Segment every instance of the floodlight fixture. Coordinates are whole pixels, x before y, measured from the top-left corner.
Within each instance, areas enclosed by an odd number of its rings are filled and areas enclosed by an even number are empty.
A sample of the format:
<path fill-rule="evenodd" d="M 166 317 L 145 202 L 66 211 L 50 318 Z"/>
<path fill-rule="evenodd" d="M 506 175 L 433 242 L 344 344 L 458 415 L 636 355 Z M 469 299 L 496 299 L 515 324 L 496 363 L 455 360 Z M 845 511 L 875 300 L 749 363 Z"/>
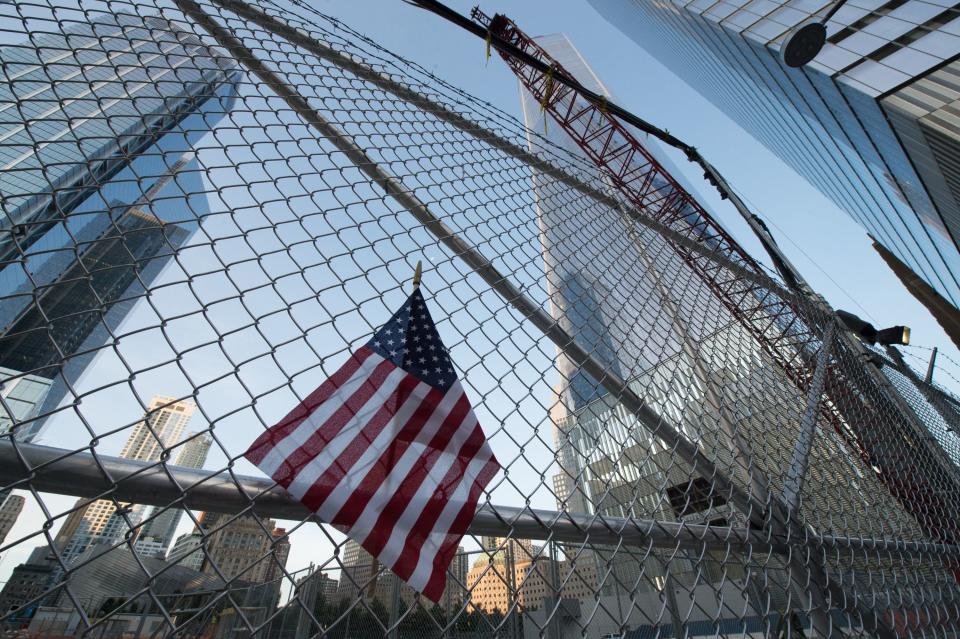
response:
<path fill-rule="evenodd" d="M 847 0 L 838 0 L 822 18 L 815 17 L 802 23 L 791 30 L 786 37 L 780 49 L 781 60 L 788 66 L 792 68 L 799 68 L 811 62 L 822 49 L 826 42 L 827 34 L 826 24 L 829 20 Z"/>
<path fill-rule="evenodd" d="M 910 328 L 906 326 L 894 326 L 888 328 L 882 329 L 877 332 L 877 340 L 880 344 L 885 346 L 890 345 L 909 345 L 910 341 Z"/>
<path fill-rule="evenodd" d="M 878 343 L 884 346 L 897 345 L 908 345 L 910 338 L 910 328 L 906 326 L 894 326 L 878 330 L 870 323 L 851 313 L 837 309 L 836 314 L 846 328 L 864 342 L 872 345 Z"/>

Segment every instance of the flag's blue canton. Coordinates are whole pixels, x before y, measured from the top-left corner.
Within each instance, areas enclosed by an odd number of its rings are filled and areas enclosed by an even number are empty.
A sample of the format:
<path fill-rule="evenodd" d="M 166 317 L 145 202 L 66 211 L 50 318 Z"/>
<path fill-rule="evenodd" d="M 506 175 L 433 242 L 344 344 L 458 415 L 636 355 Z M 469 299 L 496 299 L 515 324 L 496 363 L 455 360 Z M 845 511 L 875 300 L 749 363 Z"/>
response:
<path fill-rule="evenodd" d="M 453 365 L 448 353 L 442 342 L 427 308 L 423 297 L 418 288 L 411 295 L 406 302 L 374 336 L 367 344 L 368 348 L 432 386 L 444 391 L 448 390 L 457 379 Z"/>

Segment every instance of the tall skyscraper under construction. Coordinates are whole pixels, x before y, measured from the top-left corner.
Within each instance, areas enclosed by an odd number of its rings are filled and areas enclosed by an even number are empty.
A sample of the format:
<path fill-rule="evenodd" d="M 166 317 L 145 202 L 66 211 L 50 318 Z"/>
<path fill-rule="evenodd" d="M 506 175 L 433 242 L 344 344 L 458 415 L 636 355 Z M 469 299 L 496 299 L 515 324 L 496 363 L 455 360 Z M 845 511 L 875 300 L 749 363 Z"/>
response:
<path fill-rule="evenodd" d="M 720 294 L 662 234 L 630 221 L 611 177 L 585 157 L 576 170 L 593 171 L 594 179 L 610 186 L 612 204 L 596 205 L 585 214 L 583 202 L 557 195 L 534 170 L 533 177 L 546 276 L 554 317 L 593 358 L 626 382 L 685 437 L 717 460 L 752 491 L 760 468 L 767 489 L 782 494 L 790 452 L 784 443 L 796 441 L 796 415 L 802 414 L 806 397 L 745 323 L 720 302 Z M 650 433 L 636 417 L 575 364 L 559 354 L 557 400 L 551 411 L 559 471 L 553 483 L 568 509 L 581 503 L 590 514 L 703 524 L 747 526 L 745 517 L 689 465 L 677 460 L 673 448 Z M 742 605 L 762 616 L 769 606 L 788 605 L 789 578 L 783 569 L 764 594 L 757 590 L 742 567 L 724 566 L 722 557 L 677 554 L 667 557 L 654 552 L 594 547 L 599 570 L 611 572 L 601 592 L 620 600 L 653 590 L 648 603 L 636 606 L 648 619 L 662 608 L 656 590 L 668 599 L 672 589 L 684 589 L 700 610 L 713 610 L 743 595 Z M 917 540 L 924 536 L 920 525 L 836 433 L 821 429 L 810 451 L 810 470 L 803 494 L 802 516 L 827 525 L 840 534 L 856 534 L 877 524 L 871 512 L 884 511 L 884 523 Z M 591 90 L 607 93 L 565 36 L 534 38 L 535 44 Z M 573 138 L 548 114 L 539 101 L 524 91 L 523 108 L 528 130 L 545 133 L 549 142 L 579 152 Z M 701 234 L 706 213 L 686 210 L 694 234 Z M 661 150 L 644 140 L 650 158 L 670 167 Z M 834 521 L 829 514 L 839 509 L 849 515 L 843 522 Z M 557 109 L 566 112 L 581 108 L 564 103 Z M 664 183 L 659 196 L 677 187 Z M 640 156 L 636 164 L 653 161 Z"/>
<path fill-rule="evenodd" d="M 957 107 L 960 72 L 960 11 L 950 3 L 921 0 L 898 0 L 846 3 L 829 20 L 827 43 L 813 62 L 800 69 L 788 68 L 778 54 L 788 32 L 795 26 L 826 12 L 833 2 L 748 2 L 741 0 L 714 2 L 654 2 L 650 0 L 589 0 L 602 16 L 692 86 L 861 224 L 874 239 L 879 252 L 910 289 L 958 342 L 960 331 L 948 329 L 960 305 L 960 172 L 956 159 L 960 153 L 960 112 Z M 642 68 L 630 80 L 642 81 Z"/>
<path fill-rule="evenodd" d="M 58 406 L 152 281 L 197 228 L 197 220 L 209 211 L 199 165 L 192 150 L 231 106 L 237 69 L 219 61 L 197 38 L 160 17 L 102 13 L 83 23 L 67 23 L 62 34 L 32 34 L 29 41 L 0 48 L 4 76 L 0 82 L 0 207 L 0 364 L 2 391 L 21 380 L 47 380 L 45 396 L 32 398 L 30 414 L 0 416 L 0 425 L 9 420 L 19 440 L 34 439 L 46 415 Z"/>
<path fill-rule="evenodd" d="M 661 311 L 668 304 L 669 289 L 659 279 L 661 270 L 668 270 L 663 260 L 672 259 L 662 239 L 656 236 L 640 237 L 621 213 L 608 207 L 599 213 L 604 217 L 595 227 L 583 228 L 578 203 L 565 200 L 540 187 L 536 171 L 534 179 L 545 271 L 554 316 L 581 346 L 621 378 L 633 379 L 650 373 L 662 359 L 669 361 L 679 349 L 676 329 Z M 574 414 L 581 417 L 598 412 L 605 413 L 617 405 L 598 382 L 560 353 L 557 364 L 561 377 L 551 415 L 561 472 L 554 476 L 558 494 L 567 496 L 567 508 L 593 510 L 584 502 L 585 476 L 574 460 L 583 457 L 590 445 L 584 437 L 597 437 L 603 428 L 588 433 L 581 428 L 566 428 Z M 565 35 L 540 36 L 535 41 L 589 89 L 610 97 L 609 92 Z M 572 139 L 544 113 L 538 101 L 522 90 L 521 104 L 527 129 L 544 134 L 549 141 L 577 155 L 583 155 Z M 674 174 L 679 173 L 657 140 L 643 137 L 649 151 Z M 617 242 L 616 249 L 626 270 L 609 269 L 606 260 L 590 258 L 610 250 L 610 241 Z M 645 301 L 651 298 L 660 302 L 655 305 Z M 632 285 L 622 286 L 625 277 Z"/>

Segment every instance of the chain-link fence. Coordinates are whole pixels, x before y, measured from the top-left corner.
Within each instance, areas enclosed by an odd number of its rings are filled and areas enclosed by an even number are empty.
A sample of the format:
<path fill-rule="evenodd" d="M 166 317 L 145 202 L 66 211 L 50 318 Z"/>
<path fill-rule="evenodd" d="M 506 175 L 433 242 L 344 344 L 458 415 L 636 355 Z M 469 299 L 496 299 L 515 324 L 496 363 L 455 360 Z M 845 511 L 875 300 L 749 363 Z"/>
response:
<path fill-rule="evenodd" d="M 896 354 L 868 350 L 841 328 L 820 298 L 793 292 L 754 262 L 671 182 L 651 184 L 658 197 L 640 207 L 583 155 L 473 98 L 300 2 L 40 2 L 0 4 L 2 83 L 0 87 L 0 252 L 0 428 L 2 614 L 6 630 L 32 636 L 350 638 L 586 637 L 593 639 L 699 636 L 956 636 L 960 617 L 960 474 L 952 425 L 958 418 L 956 399 L 917 376 Z M 416 593 L 335 528 L 320 521 L 241 457 L 249 444 L 337 369 L 399 306 L 422 259 L 424 295 L 502 470 L 490 484 L 436 604 Z"/>

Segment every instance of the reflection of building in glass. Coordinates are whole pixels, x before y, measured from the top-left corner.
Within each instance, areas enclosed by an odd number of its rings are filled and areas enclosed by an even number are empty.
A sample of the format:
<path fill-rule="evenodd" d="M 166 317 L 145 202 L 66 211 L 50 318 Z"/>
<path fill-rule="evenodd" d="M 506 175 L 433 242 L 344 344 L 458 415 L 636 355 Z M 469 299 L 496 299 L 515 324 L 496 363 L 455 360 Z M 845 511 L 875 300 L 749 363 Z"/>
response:
<path fill-rule="evenodd" d="M 572 335 L 576 336 L 577 342 L 616 375 L 621 375 L 620 367 L 599 299 L 608 297 L 609 293 L 601 283 L 595 281 L 591 282 L 583 276 L 576 273 L 564 272 L 559 277 L 559 288 L 557 296 L 557 313 L 563 327 Z M 577 366 L 567 381 L 569 392 L 569 406 L 580 407 L 605 394 L 606 390 Z"/>
<path fill-rule="evenodd" d="M 36 375 L 25 375 L 17 371 L 0 367 L 0 416 L 0 436 L 14 429 L 14 436 L 20 441 L 31 441 L 38 431 L 38 422 L 32 420 L 38 413 L 52 384 L 52 380 Z"/>
<path fill-rule="evenodd" d="M 234 70 L 220 65 L 198 39 L 161 18 L 103 14 L 86 24 L 74 24 L 64 34 L 46 34 L 0 50 L 7 81 L 0 86 L 0 167 L 4 176 L 0 183 L 0 261 L 6 264 L 0 271 L 0 365 L 21 375 L 46 379 L 52 385 L 38 412 L 43 415 L 56 408 L 104 343 L 108 342 L 135 302 L 196 228 L 196 220 L 209 211 L 199 164 L 191 150 L 225 112 L 232 99 Z M 89 69 L 96 69 L 97 82 L 88 81 Z M 37 421 L 26 434 L 34 436 L 40 425 Z"/>
<path fill-rule="evenodd" d="M 788 30 L 824 10 L 827 3 L 767 2 L 763 4 L 735 2 L 681 4 L 643 0 L 590 0 L 598 12 L 711 101 L 862 225 L 877 241 L 955 306 L 960 305 L 960 164 L 960 119 L 957 108 L 956 79 L 960 68 L 957 9 L 950 4 L 912 0 L 847 4 L 838 10 L 828 25 L 828 42 L 817 58 L 803 69 L 788 69 L 779 59 L 779 50 Z"/>

